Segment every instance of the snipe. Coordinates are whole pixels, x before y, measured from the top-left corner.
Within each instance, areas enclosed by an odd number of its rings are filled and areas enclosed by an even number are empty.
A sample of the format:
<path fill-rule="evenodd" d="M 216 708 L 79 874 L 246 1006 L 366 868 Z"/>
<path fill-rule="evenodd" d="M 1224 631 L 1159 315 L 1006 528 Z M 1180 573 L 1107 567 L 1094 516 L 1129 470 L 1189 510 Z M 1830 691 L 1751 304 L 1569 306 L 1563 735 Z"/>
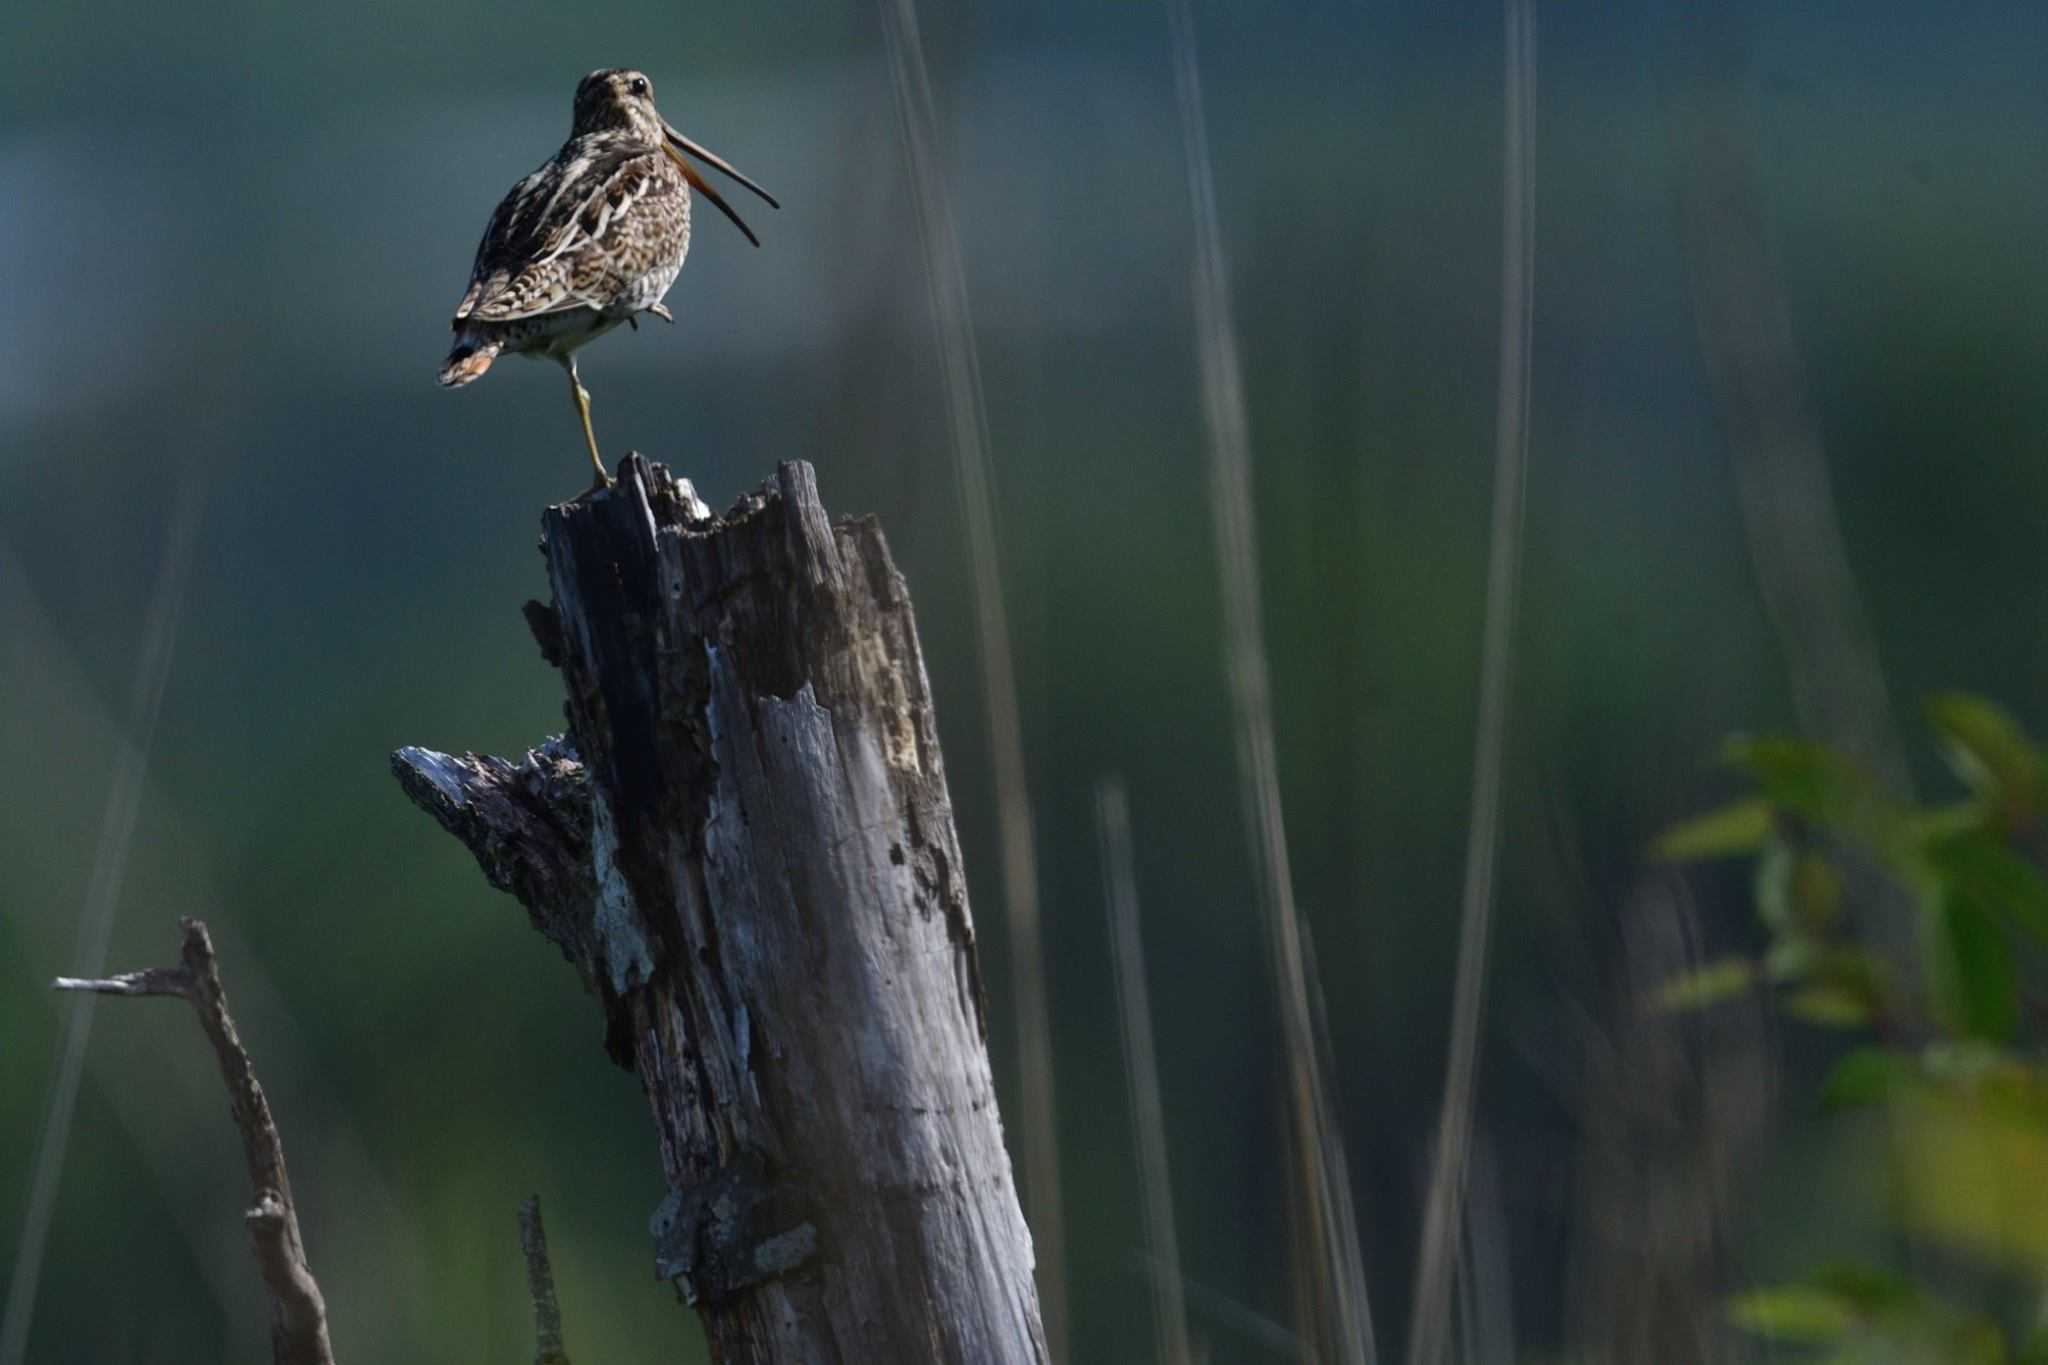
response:
<path fill-rule="evenodd" d="M 727 201 L 702 176 L 685 154 L 733 178 L 776 208 L 776 199 L 725 161 L 677 132 L 656 110 L 648 77 L 634 70 L 605 69 L 586 75 L 576 90 L 572 135 L 553 158 L 514 187 L 497 208 L 479 245 L 469 285 L 453 317 L 455 340 L 439 374 L 442 385 L 457 388 L 481 376 L 500 353 L 546 356 L 564 366 L 598 483 L 609 482 L 592 430 L 589 395 L 579 381 L 575 350 L 644 312 L 673 321 L 662 301 L 681 269 L 690 240 L 691 189 L 699 190 L 758 247 L 759 241 Z"/>

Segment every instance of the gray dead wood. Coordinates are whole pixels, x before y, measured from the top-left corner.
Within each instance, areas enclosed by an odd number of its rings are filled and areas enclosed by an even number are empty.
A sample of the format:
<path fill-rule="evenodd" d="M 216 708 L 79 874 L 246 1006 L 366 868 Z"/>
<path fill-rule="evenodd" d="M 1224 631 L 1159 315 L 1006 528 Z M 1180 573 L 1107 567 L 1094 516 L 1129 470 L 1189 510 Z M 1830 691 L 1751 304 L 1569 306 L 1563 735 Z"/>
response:
<path fill-rule="evenodd" d="M 629 455 L 614 486 L 548 510 L 542 522 L 553 606 L 527 606 L 542 652 L 564 675 L 569 731 L 516 761 L 403 748 L 392 761 L 406 792 L 470 848 L 491 884 L 515 894 L 600 1000 L 610 1054 L 639 1074 L 648 1097 L 668 1190 L 653 1219 L 657 1271 L 699 1309 L 717 1359 L 727 1362 L 898 1361 L 1039 1362 L 1046 1358 L 1031 1258 L 992 1090 L 974 934 L 930 697 L 907 592 L 873 520 L 829 523 L 810 466 L 794 462 L 719 518 L 664 468 Z"/>
<path fill-rule="evenodd" d="M 229 1011 L 210 936 L 203 921 L 182 919 L 182 950 L 179 966 L 147 969 L 109 978 L 57 978 L 54 988 L 127 996 L 174 996 L 190 1002 L 216 1054 L 229 1095 L 232 1115 L 242 1139 L 255 1200 L 245 1214 L 257 1265 L 269 1291 L 274 1365 L 334 1365 L 322 1294 L 306 1260 L 279 1132 Z"/>
<path fill-rule="evenodd" d="M 536 1342 L 535 1365 L 571 1365 L 565 1349 L 558 1299 L 537 1194 L 523 1202 L 519 1212 L 520 1242 L 527 1267 L 529 1292 L 534 1314 Z"/>

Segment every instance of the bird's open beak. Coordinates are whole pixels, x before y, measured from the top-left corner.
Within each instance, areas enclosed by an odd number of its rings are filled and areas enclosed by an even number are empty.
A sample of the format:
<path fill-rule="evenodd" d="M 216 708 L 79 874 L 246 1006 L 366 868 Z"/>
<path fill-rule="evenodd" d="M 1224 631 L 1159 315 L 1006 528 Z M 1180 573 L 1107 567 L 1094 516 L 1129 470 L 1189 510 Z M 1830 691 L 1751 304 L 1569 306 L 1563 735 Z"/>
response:
<path fill-rule="evenodd" d="M 678 166 L 688 183 L 721 210 L 757 248 L 760 242 L 733 208 L 681 154 L 687 153 L 733 179 L 759 196 L 772 207 L 780 209 L 773 196 L 722 158 L 702 147 L 664 122 L 663 126 L 667 141 L 663 149 Z"/>

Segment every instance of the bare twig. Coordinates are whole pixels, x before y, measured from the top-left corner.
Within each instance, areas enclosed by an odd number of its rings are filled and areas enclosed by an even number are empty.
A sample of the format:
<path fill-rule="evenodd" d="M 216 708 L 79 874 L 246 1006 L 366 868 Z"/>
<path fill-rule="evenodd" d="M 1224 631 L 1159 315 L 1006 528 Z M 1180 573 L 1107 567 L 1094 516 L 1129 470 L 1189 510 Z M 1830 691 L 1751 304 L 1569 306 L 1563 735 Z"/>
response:
<path fill-rule="evenodd" d="M 1167 1365 L 1190 1365 L 1191 1357 L 1154 1042 L 1145 973 L 1127 794 L 1120 779 L 1104 778 L 1095 786 L 1097 821 L 1123 1031 L 1126 1067 L 1145 1216 L 1147 1249 L 1159 1272 L 1153 1278 L 1156 1341 L 1159 1359 Z"/>
<path fill-rule="evenodd" d="M 124 996 L 174 996 L 190 1001 L 219 1062 L 254 1190 L 253 1203 L 245 1215 L 257 1264 L 270 1292 L 273 1359 L 276 1365 L 333 1365 L 323 1298 L 306 1260 L 279 1133 L 250 1059 L 239 1038 L 227 1004 L 210 936 L 202 920 L 181 919 L 183 941 L 179 966 L 155 968 L 104 978 L 56 978 L 55 989 Z"/>
<path fill-rule="evenodd" d="M 1196 333 L 1225 624 L 1225 654 L 1234 714 L 1240 792 L 1261 908 L 1267 927 L 1289 1077 L 1289 1131 L 1301 1185 L 1297 1231 L 1298 1287 L 1305 1296 L 1303 1334 L 1314 1355 L 1349 1365 L 1370 1365 L 1376 1355 L 1344 1149 L 1317 1049 L 1280 795 L 1259 593 L 1258 553 L 1253 519 L 1248 422 L 1204 116 L 1192 21 L 1187 0 L 1169 0 L 1174 72 L 1193 218 Z"/>
<path fill-rule="evenodd" d="M 563 1341 L 560 1313 L 538 1198 L 536 1194 L 523 1202 L 519 1214 L 521 1248 L 526 1261 L 529 1291 L 534 1313 L 536 1342 L 535 1365 L 570 1365 Z"/>
<path fill-rule="evenodd" d="M 1534 89 L 1533 21 L 1527 0 L 1505 0 L 1505 84 L 1502 271 L 1494 488 L 1490 555 L 1474 770 L 1449 1053 L 1416 1270 L 1407 1359 L 1410 1365 L 1437 1365 L 1443 1357 L 1467 1165 L 1497 856 L 1508 700 L 1512 684 L 1528 417 L 1533 248 L 1532 152 Z"/>
<path fill-rule="evenodd" d="M 936 118 L 914 0 L 879 0 L 914 197 L 938 342 L 951 438 L 975 595 L 980 667 L 990 736 L 1011 978 L 1018 1032 L 1024 1208 L 1034 1241 L 1043 1325 L 1052 1360 L 1066 1360 L 1067 1308 L 1053 1067 L 1035 859 L 1035 839 L 1007 617 L 1001 589 L 987 421 L 960 244 L 936 149 Z"/>

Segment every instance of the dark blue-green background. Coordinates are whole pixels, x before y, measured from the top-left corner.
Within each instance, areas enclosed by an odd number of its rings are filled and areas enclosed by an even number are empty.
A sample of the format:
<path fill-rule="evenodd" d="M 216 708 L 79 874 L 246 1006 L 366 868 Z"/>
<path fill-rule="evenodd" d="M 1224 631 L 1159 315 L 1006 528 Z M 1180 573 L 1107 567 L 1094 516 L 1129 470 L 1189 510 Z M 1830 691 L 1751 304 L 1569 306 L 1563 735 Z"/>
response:
<path fill-rule="evenodd" d="M 537 512 L 582 486 L 583 456 L 558 374 L 513 360 L 455 395 L 432 383 L 476 237 L 498 196 L 559 143 L 576 77 L 600 64 L 644 67 L 669 118 L 777 192 L 758 253 L 709 216 L 671 300 L 679 325 L 611 336 L 583 358 L 602 442 L 670 461 L 721 504 L 792 456 L 813 460 L 834 510 L 879 512 L 916 599 L 990 975 L 996 1070 L 1015 1136 L 1015 1055 L 971 602 L 924 270 L 877 10 L 869 5 L 239 4 L 19 6 L 0 26 L 0 1281 L 11 1267 L 50 1086 L 74 941 L 178 486 L 198 480 L 204 513 L 116 921 L 111 967 L 164 960 L 180 913 L 206 915 L 284 1131 L 344 1360 L 512 1360 L 531 1356 L 512 1214 L 531 1189 L 545 1198 L 573 1354 L 612 1363 L 695 1358 L 696 1326 L 650 1274 L 644 1219 L 663 1192 L 636 1082 L 602 1062 L 595 1011 L 557 957 L 394 787 L 385 755 L 402 742 L 514 752 L 559 725 L 559 695 L 517 613 L 543 587 Z M 1278 1052 L 1235 790 L 1192 333 L 1191 226 L 1162 6 L 927 4 L 921 14 L 980 355 L 1038 841 L 1078 1360 L 1147 1358 L 1136 1199 L 1089 793 L 1100 773 L 1129 779 L 1186 1271 L 1262 1315 L 1288 1318 Z M 1467 806 L 1484 581 L 1499 306 L 1501 23 L 1496 4 L 1236 3 L 1194 6 L 1246 381 L 1280 764 L 1298 894 L 1314 932 L 1381 1345 L 1398 1342 L 1441 1069 Z M 1679 5 L 1544 6 L 1538 16 L 1534 381 L 1519 675 L 1479 1119 L 1502 1175 L 1519 1336 L 1532 1353 L 1564 1346 L 1579 1117 L 1537 1064 L 1604 965 L 1647 838 L 1725 787 L 1706 760 L 1727 730 L 1791 723 L 1782 663 L 1763 620 L 1692 314 L 1668 101 L 1689 57 Z M 1740 67 L 1763 207 L 1831 466 L 1840 522 L 1895 699 L 1962 685 L 2044 718 L 2048 387 L 2048 18 L 2032 0 L 1757 7 Z M 238 1219 L 245 1183 L 209 1058 L 175 1006 L 114 1001 L 98 1013 L 28 1358 L 141 1363 L 260 1358 L 265 1320 Z M 1837 1140 L 1792 1096 L 1751 1173 L 1741 1275 L 1815 1244 Z M 1701 885 L 1708 937 L 1742 934 L 1740 885 Z M 1215 1360 L 1262 1359 L 1251 1339 L 1205 1318 Z"/>

